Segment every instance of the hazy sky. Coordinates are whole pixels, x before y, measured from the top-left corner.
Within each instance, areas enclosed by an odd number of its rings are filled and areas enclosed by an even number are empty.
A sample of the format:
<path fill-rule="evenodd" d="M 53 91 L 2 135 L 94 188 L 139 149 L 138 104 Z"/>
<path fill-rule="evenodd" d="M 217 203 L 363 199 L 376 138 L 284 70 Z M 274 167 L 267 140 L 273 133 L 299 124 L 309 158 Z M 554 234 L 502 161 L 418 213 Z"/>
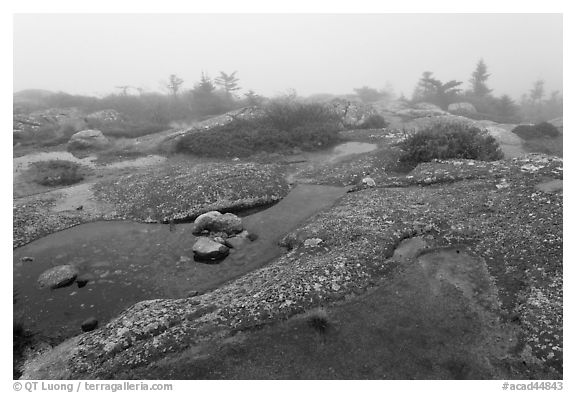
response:
<path fill-rule="evenodd" d="M 380 88 L 390 83 L 397 92 L 410 96 L 423 71 L 431 71 L 442 81 L 453 79 L 465 82 L 465 88 L 478 60 L 483 57 L 491 74 L 489 85 L 496 94 L 510 93 L 515 99 L 528 90 L 537 78 L 545 79 L 546 91 L 562 90 L 562 16 L 558 14 L 277 14 L 270 15 L 228 14 L 142 14 L 138 15 L 116 14 L 17 14 L 14 19 L 14 91 L 36 88 L 80 94 L 103 94 L 116 91 L 115 86 L 129 85 L 157 92 L 172 72 L 184 79 L 184 88 L 191 88 L 203 72 L 214 78 L 220 71 L 231 72 L 237 70 L 243 92 L 252 89 L 261 94 L 272 95 L 295 89 L 301 96 L 316 93 L 351 93 L 353 88 L 365 85 Z"/>

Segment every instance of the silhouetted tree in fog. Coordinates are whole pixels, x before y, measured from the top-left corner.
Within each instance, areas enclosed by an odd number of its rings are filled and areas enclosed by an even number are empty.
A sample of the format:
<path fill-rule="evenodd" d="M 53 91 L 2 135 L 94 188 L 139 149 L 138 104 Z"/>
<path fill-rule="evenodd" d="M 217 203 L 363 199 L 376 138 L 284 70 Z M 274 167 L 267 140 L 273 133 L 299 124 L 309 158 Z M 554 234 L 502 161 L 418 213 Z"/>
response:
<path fill-rule="evenodd" d="M 535 82 L 534 83 L 533 87 L 530 91 L 530 100 L 535 104 L 540 104 L 544 96 L 544 82 L 541 78 Z"/>
<path fill-rule="evenodd" d="M 433 72 L 426 71 L 423 74 L 414 92 L 413 99 L 414 102 L 428 102 L 437 105 L 445 110 L 451 102 L 452 103 L 456 101 L 461 89 L 457 88 L 463 83 L 455 80 L 444 83 L 437 79 L 432 77 Z"/>
<path fill-rule="evenodd" d="M 176 75 L 175 74 L 171 74 L 167 83 L 166 82 L 166 86 L 172 95 L 175 96 L 177 95 L 180 89 L 180 88 L 184 81 Z"/>
<path fill-rule="evenodd" d="M 231 99 L 233 92 L 239 90 L 240 88 L 238 85 L 239 79 L 235 77 L 237 71 L 235 71 L 229 75 L 224 72 L 220 71 L 220 76 L 215 79 L 215 84 L 223 88 Z"/>
<path fill-rule="evenodd" d="M 355 93 L 362 102 L 367 103 L 374 102 L 379 100 L 384 99 L 389 97 L 389 93 L 384 90 L 377 91 L 377 89 L 366 86 L 361 87 L 353 89 Z"/>
<path fill-rule="evenodd" d="M 471 91 L 472 95 L 478 98 L 484 97 L 493 91 L 487 87 L 486 82 L 490 76 L 487 72 L 487 66 L 481 58 L 477 64 L 476 68 L 472 75 L 471 79 L 469 80 L 471 84 Z"/>
<path fill-rule="evenodd" d="M 508 95 L 503 95 L 497 99 L 496 104 L 495 110 L 498 117 L 498 121 L 504 123 L 516 123 L 520 121 L 518 113 L 519 108 L 514 102 Z"/>

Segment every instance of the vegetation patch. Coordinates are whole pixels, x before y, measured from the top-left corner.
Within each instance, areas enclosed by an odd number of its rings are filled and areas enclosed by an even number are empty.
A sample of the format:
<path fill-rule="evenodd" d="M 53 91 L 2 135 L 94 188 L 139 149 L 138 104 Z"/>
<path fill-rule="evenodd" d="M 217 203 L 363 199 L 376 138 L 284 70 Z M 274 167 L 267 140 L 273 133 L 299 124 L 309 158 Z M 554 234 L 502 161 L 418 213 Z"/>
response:
<path fill-rule="evenodd" d="M 503 158 L 503 154 L 495 139 L 478 128 L 472 126 L 460 124 L 435 124 L 429 127 L 411 135 L 400 143 L 399 147 L 404 151 L 400 158 L 400 162 L 409 163 L 414 165 L 424 162 L 429 162 L 435 159 L 469 159 L 487 161 L 491 161 L 498 160 Z"/>
<path fill-rule="evenodd" d="M 368 117 L 360 124 L 358 128 L 363 129 L 379 129 L 388 127 L 389 123 L 386 121 L 384 117 L 378 114 L 373 114 Z"/>
<path fill-rule="evenodd" d="M 544 122 L 534 125 L 520 125 L 514 128 L 511 132 L 517 135 L 521 138 L 526 140 L 529 139 L 543 138 L 548 137 L 553 138 L 557 137 L 561 134 L 556 127 L 551 124 L 546 122 Z"/>
<path fill-rule="evenodd" d="M 58 186 L 69 185 L 77 183 L 84 179 L 84 175 L 82 172 L 82 166 L 74 162 L 65 160 L 60 160 L 52 160 L 35 162 L 31 164 L 31 168 L 28 170 L 32 181 L 43 186 Z"/>
<path fill-rule="evenodd" d="M 101 131 L 105 136 L 129 138 L 135 138 L 160 132 L 165 131 L 171 127 L 160 123 L 140 121 L 107 120 L 103 120 L 91 118 L 86 119 L 87 129 L 96 129 Z"/>
<path fill-rule="evenodd" d="M 340 140 L 338 133 L 342 128 L 342 119 L 335 111 L 328 107 L 317 103 L 307 104 L 284 100 L 278 100 L 271 103 L 265 108 L 264 116 L 254 119 L 236 119 L 224 125 L 217 126 L 207 131 L 201 131 L 189 134 L 179 140 L 175 149 L 177 153 L 184 153 L 210 157 L 244 157 L 263 152 L 267 153 L 289 151 L 295 148 L 309 151 L 321 149 L 335 144 Z"/>

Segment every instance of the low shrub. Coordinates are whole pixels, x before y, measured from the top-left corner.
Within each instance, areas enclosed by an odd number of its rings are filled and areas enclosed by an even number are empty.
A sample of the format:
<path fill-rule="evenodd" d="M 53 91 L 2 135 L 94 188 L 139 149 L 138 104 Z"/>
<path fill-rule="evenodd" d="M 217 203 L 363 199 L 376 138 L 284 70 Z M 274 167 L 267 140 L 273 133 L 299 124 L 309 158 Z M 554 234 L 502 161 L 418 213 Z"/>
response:
<path fill-rule="evenodd" d="M 470 159 L 488 161 L 498 160 L 503 158 L 503 154 L 495 139 L 491 136 L 478 128 L 472 126 L 455 124 L 437 124 L 413 134 L 400 143 L 400 148 L 404 151 L 399 160 L 403 163 L 409 163 L 413 165 L 423 162 L 428 162 L 434 159 Z"/>
<path fill-rule="evenodd" d="M 520 125 L 514 128 L 511 132 L 523 139 L 531 139 L 547 137 L 556 137 L 560 135 L 560 133 L 556 127 L 551 124 L 546 122 L 543 122 L 536 125 Z"/>
<path fill-rule="evenodd" d="M 275 128 L 282 131 L 290 131 L 295 128 L 303 126 L 307 126 L 313 124 L 338 124 L 342 123 L 342 116 L 338 114 L 333 107 L 319 103 L 305 103 L 285 98 L 273 100 L 264 107 L 265 119 Z"/>
<path fill-rule="evenodd" d="M 129 138 L 135 138 L 160 132 L 169 129 L 170 127 L 164 124 L 154 123 L 149 123 L 117 120 L 113 121 L 108 120 L 106 121 L 91 118 L 87 120 L 87 129 L 96 129 L 101 131 L 105 136 Z"/>
<path fill-rule="evenodd" d="M 373 114 L 368 117 L 360 124 L 358 128 L 361 129 L 379 129 L 388 127 L 388 123 L 385 119 L 385 118 L 378 114 Z"/>
<path fill-rule="evenodd" d="M 330 109 L 318 104 L 306 104 L 291 102 L 283 103 L 273 102 L 263 117 L 254 119 L 236 119 L 226 124 L 214 127 L 207 131 L 198 131 L 182 137 L 175 146 L 175 152 L 212 157 L 244 157 L 263 152 L 268 153 L 288 151 L 297 148 L 310 151 L 324 148 L 337 143 L 340 139 L 338 133 L 342 127 L 339 117 L 334 114 Z"/>
<path fill-rule="evenodd" d="M 54 186 L 69 185 L 77 183 L 84 179 L 84 176 L 81 172 L 81 166 L 75 162 L 63 160 L 50 160 L 32 163 L 29 172 L 32 180 L 38 184 L 46 186 Z"/>

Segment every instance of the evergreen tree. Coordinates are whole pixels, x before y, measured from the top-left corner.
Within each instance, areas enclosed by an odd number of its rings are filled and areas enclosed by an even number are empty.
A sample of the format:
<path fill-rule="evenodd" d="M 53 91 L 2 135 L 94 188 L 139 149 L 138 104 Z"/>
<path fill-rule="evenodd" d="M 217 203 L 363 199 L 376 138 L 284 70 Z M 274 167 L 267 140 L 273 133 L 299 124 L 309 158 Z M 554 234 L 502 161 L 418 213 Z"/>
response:
<path fill-rule="evenodd" d="M 469 80 L 471 84 L 471 90 L 473 95 L 479 98 L 484 97 L 489 94 L 492 90 L 487 87 L 486 82 L 490 76 L 487 72 L 487 66 L 481 58 L 477 63 L 476 70 L 472 74 L 472 78 Z"/>
<path fill-rule="evenodd" d="M 241 89 L 238 85 L 239 79 L 235 76 L 237 71 L 235 71 L 229 75 L 224 72 L 220 71 L 220 76 L 215 79 L 215 83 L 224 89 L 229 97 L 231 97 L 234 91 Z"/>
<path fill-rule="evenodd" d="M 534 84 L 532 89 L 530 91 L 530 97 L 531 101 L 535 104 L 540 104 L 544 96 L 544 82 L 542 79 L 538 79 Z"/>
<path fill-rule="evenodd" d="M 180 88 L 184 81 L 176 75 L 172 73 L 169 77 L 168 81 L 166 84 L 166 86 L 173 96 L 177 95 L 180 89 Z"/>
<path fill-rule="evenodd" d="M 503 122 L 514 123 L 518 121 L 518 106 L 514 102 L 509 96 L 505 94 L 498 98 L 497 101 L 496 113 L 502 123 Z"/>
<path fill-rule="evenodd" d="M 448 105 L 456 100 L 459 93 L 462 89 L 456 88 L 463 83 L 455 80 L 444 83 L 437 79 L 432 77 L 433 72 L 425 71 L 423 74 L 414 93 L 413 101 L 418 102 L 428 102 L 439 106 L 444 109 L 446 109 Z"/>

